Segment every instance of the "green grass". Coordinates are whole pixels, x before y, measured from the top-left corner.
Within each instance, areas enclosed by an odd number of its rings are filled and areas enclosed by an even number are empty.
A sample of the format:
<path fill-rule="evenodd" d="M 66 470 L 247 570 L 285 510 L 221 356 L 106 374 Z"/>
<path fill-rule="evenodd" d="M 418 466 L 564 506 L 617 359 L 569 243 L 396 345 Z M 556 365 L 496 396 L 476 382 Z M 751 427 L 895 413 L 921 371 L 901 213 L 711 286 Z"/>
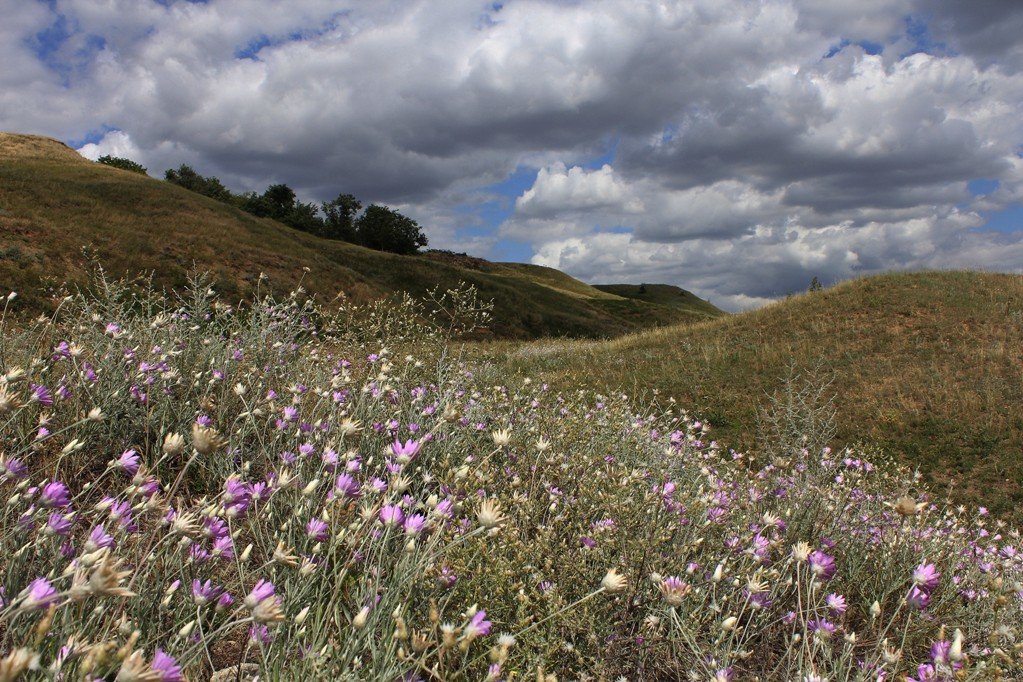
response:
<path fill-rule="evenodd" d="M 960 502 L 986 505 L 996 512 L 1014 514 L 1023 502 L 1023 411 L 1023 276 L 965 272 L 930 272 L 914 274 L 890 274 L 847 282 L 828 290 L 797 296 L 762 309 L 689 326 L 653 330 L 605 342 L 573 342 L 494 349 L 515 371 L 535 377 L 604 390 L 621 389 L 634 394 L 673 398 L 713 423 L 715 437 L 739 448 L 758 447 L 758 415 L 787 376 L 820 368 L 819 374 L 831 379 L 838 419 L 837 443 L 867 442 L 877 444 L 903 462 L 919 468 L 931 485 Z"/>
<path fill-rule="evenodd" d="M 555 336 L 605 338 L 653 326 L 703 318 L 704 311 L 697 300 L 692 308 L 670 308 L 607 294 L 550 268 L 431 254 L 410 257 L 384 253 L 303 233 L 152 178 L 90 162 L 59 142 L 41 137 L 0 133 L 0 283 L 20 293 L 19 308 L 30 313 L 48 308 L 41 284 L 84 281 L 88 263 L 83 248 L 112 274 L 150 273 L 159 288 L 180 288 L 192 267 L 213 272 L 218 289 L 229 298 L 241 298 L 253 289 L 262 271 L 278 291 L 286 291 L 300 284 L 325 301 L 342 291 L 359 302 L 403 291 L 419 297 L 437 285 L 444 289 L 463 281 L 476 286 L 484 299 L 495 299 L 494 337 L 522 339 Z"/>

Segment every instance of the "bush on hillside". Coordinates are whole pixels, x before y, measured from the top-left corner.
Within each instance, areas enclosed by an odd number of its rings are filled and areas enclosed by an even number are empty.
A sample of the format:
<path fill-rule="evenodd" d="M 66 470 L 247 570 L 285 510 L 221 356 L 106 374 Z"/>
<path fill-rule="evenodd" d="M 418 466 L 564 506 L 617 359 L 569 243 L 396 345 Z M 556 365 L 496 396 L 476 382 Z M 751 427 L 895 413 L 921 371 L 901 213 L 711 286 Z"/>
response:
<path fill-rule="evenodd" d="M 213 176 L 205 177 L 186 164 L 182 164 L 179 168 L 165 170 L 165 177 L 167 181 L 208 197 L 225 202 L 231 202 L 233 194 L 223 185 L 219 179 Z"/>
<path fill-rule="evenodd" d="M 416 221 L 396 211 L 384 206 L 371 204 L 356 221 L 356 242 L 369 248 L 401 254 L 411 254 L 428 245 L 428 239 Z"/>
<path fill-rule="evenodd" d="M 148 175 L 147 169 L 139 163 L 123 157 L 115 157 L 108 155 L 98 157 L 97 162 L 106 165 L 144 175 Z"/>

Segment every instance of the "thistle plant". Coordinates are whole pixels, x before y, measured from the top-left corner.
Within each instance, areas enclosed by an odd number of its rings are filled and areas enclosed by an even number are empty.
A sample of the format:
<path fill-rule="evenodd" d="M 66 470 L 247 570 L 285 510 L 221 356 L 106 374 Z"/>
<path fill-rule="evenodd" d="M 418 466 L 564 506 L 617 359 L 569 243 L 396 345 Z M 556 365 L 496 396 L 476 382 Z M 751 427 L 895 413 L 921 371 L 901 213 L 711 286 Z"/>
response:
<path fill-rule="evenodd" d="M 0 358 L 0 679 L 196 680 L 237 664 L 255 665 L 262 679 L 426 680 L 628 678 L 859 680 L 1007 679 L 1020 674 L 1021 572 L 1017 534 L 980 510 L 951 509 L 921 493 L 909 472 L 870 463 L 868 453 L 806 446 L 815 439 L 789 441 L 766 456 L 732 451 L 713 439 L 713 427 L 682 411 L 639 406 L 624 395 L 602 395 L 543 384 L 462 358 L 453 339 L 489 312 L 472 292 L 450 293 L 443 302 L 324 309 L 301 294 L 226 304 L 197 276 L 177 298 L 104 278 L 88 292 L 66 293 L 52 319 L 4 324 Z"/>

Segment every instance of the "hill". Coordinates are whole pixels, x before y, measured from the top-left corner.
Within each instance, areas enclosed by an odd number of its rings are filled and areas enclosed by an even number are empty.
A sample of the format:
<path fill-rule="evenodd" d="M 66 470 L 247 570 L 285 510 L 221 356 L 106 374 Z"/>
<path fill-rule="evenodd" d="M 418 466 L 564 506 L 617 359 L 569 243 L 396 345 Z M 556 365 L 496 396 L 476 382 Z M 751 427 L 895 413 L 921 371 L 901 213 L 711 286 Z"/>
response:
<path fill-rule="evenodd" d="M 1023 277 L 969 272 L 932 272 L 876 276 L 847 282 L 830 289 L 797 296 L 763 308 L 686 327 L 657 329 L 602 343 L 569 342 L 510 351 L 507 362 L 524 374 L 607 390 L 619 388 L 638 394 L 674 399 L 714 424 L 714 435 L 728 444 L 744 448 L 758 445 L 758 411 L 766 407 L 788 375 L 811 374 L 815 382 L 829 381 L 837 414 L 836 443 L 848 444 L 860 441 L 878 445 L 903 462 L 917 467 L 936 489 L 963 503 L 985 504 L 997 512 L 1014 513 L 1023 502 L 1023 412 Z"/>
<path fill-rule="evenodd" d="M 476 285 L 482 297 L 496 300 L 493 334 L 505 338 L 534 338 L 548 336 L 609 337 L 652 326 L 705 318 L 700 302 L 689 308 L 659 305 L 606 293 L 549 268 L 521 264 L 497 263 L 442 254 L 401 256 L 320 238 L 250 214 L 166 182 L 89 161 L 62 143 L 44 137 L 0 133 L 0 283 L 19 292 L 21 310 L 33 311 L 47 308 L 41 284 L 84 280 L 87 262 L 82 253 L 83 247 L 112 274 L 151 273 L 157 287 L 180 287 L 193 267 L 212 272 L 219 290 L 229 298 L 241 297 L 253 289 L 262 271 L 276 288 L 285 291 L 300 284 L 326 301 L 341 291 L 362 302 L 403 290 L 419 297 L 435 286 L 450 287 L 461 281 Z"/>
<path fill-rule="evenodd" d="M 700 310 L 705 311 L 708 317 L 717 317 L 723 314 L 721 310 L 707 301 L 701 299 L 691 292 L 676 286 L 661 284 L 599 284 L 593 286 L 598 290 L 625 298 L 688 310 Z"/>

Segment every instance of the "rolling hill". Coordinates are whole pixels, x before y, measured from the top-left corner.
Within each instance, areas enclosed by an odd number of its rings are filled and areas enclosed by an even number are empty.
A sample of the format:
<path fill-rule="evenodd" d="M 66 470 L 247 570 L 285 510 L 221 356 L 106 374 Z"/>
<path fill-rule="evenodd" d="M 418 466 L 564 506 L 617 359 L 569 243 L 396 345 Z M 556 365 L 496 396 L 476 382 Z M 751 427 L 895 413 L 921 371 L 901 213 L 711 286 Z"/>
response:
<path fill-rule="evenodd" d="M 495 299 L 493 332 L 497 337 L 522 339 L 549 336 L 608 337 L 666 323 L 701 320 L 720 313 L 696 298 L 691 306 L 660 305 L 599 290 L 553 269 L 523 264 L 490 262 L 457 254 L 435 253 L 401 256 L 320 238 L 247 213 L 166 182 L 89 161 L 57 140 L 36 136 L 0 133 L 0 287 L 18 291 L 20 308 L 29 312 L 47 309 L 42 285 L 84 280 L 89 258 L 95 258 L 111 274 L 151 273 L 156 286 L 172 288 L 184 284 L 192 267 L 212 272 L 219 290 L 229 297 L 241 297 L 251 290 L 262 271 L 277 289 L 285 291 L 301 284 L 324 301 L 343 291 L 358 302 L 404 290 L 419 296 L 435 286 L 450 287 L 462 281 L 475 285 L 483 298 Z"/>
<path fill-rule="evenodd" d="M 605 342 L 564 342 L 509 350 L 506 362 L 522 374 L 605 390 L 620 388 L 638 395 L 671 397 L 713 423 L 715 437 L 738 448 L 758 445 L 758 411 L 766 407 L 786 377 L 810 374 L 814 383 L 828 382 L 837 413 L 835 442 L 845 445 L 861 442 L 879 446 L 902 462 L 919 468 L 927 481 L 959 502 L 986 505 L 995 511 L 1020 517 L 1023 499 L 1023 276 L 969 272 L 929 272 L 875 276 L 847 282 L 830 289 L 796 296 L 761 309 L 689 326 L 652 330 Z"/>
<path fill-rule="evenodd" d="M 598 284 L 593 287 L 607 293 L 625 298 L 672 307 L 683 310 L 704 310 L 708 317 L 717 317 L 721 315 L 722 311 L 707 301 L 701 299 L 691 292 L 676 286 L 661 284 Z"/>

